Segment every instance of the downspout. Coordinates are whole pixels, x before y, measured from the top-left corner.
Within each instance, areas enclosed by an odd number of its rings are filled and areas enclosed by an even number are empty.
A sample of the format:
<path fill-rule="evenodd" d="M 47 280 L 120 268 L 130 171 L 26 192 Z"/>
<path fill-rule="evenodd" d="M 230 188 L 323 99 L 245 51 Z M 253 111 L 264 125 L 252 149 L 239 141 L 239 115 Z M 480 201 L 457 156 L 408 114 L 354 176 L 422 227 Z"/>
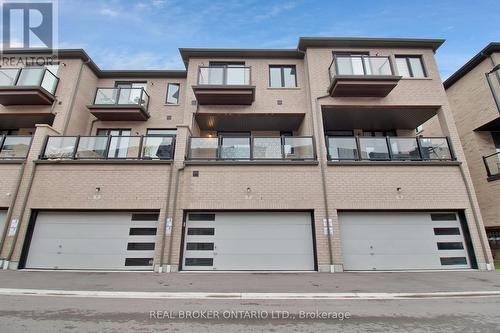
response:
<path fill-rule="evenodd" d="M 333 264 L 332 245 L 331 235 L 329 222 L 330 220 L 328 198 L 327 193 L 326 176 L 325 167 L 321 160 L 324 157 L 323 144 L 322 142 L 317 142 L 317 147 L 320 147 L 320 154 L 318 154 L 320 160 L 319 162 L 321 175 L 323 200 L 325 209 L 325 214 L 327 222 L 327 234 L 329 254 L 329 262 L 330 268 Z M 318 132 L 318 127 L 316 115 L 317 110 L 318 106 L 318 100 L 326 97 L 330 97 L 329 95 L 325 95 L 316 98 L 313 103 L 311 100 L 311 124 L 315 139 Z M 305 70 L 307 73 L 307 82 L 309 99 L 313 98 L 312 97 L 311 86 L 310 84 L 311 80 L 310 72 L 308 68 L 307 56 L 305 51 L 297 49 L 299 53 L 304 54 L 304 62 Z"/>
<path fill-rule="evenodd" d="M 84 65 L 89 63 L 91 61 L 89 60 L 85 60 L 87 61 L 82 61 L 79 71 L 76 84 L 75 85 L 72 95 L 70 104 L 68 109 L 67 114 L 62 132 L 62 136 L 66 135 L 67 129 L 69 125 L 69 124 L 76 100 L 76 96 L 78 92 L 80 84 L 81 78 L 81 73 L 82 75 Z"/>
<path fill-rule="evenodd" d="M 18 240 L 19 232 L 19 231 L 21 227 L 24 214 L 31 191 L 37 164 L 33 160 L 33 168 L 31 171 L 29 180 L 25 195 L 23 200 L 22 205 L 20 212 L 18 224 L 13 240 L 12 245 L 10 248 L 7 258 L 5 259 L 8 263 L 9 262 L 11 258 Z"/>
<path fill-rule="evenodd" d="M 8 229 L 16 201 L 19 190 L 22 180 L 22 176 L 23 176 L 26 164 L 26 160 L 24 160 L 20 169 L 16 183 L 16 185 L 11 202 L 11 203 L 8 209 L 6 218 L 5 223 L 6 221 L 5 225 L 0 241 L 0 253 L 3 248 L 3 247 L 5 239 L 6 238 Z M 6 258 L 0 258 L 2 260 Z"/>
<path fill-rule="evenodd" d="M 461 162 L 459 166 L 462 178 L 465 185 L 469 201 L 473 215 L 476 228 L 478 232 L 482 250 L 485 261 L 487 265 L 494 265 L 489 259 L 490 258 L 489 253 L 487 249 L 489 248 L 489 244 L 484 238 L 484 232 L 480 232 L 485 229 L 483 228 L 485 227 L 480 225 L 478 216 L 479 216 L 476 208 L 474 204 L 472 191 L 467 180 L 463 164 Z"/>

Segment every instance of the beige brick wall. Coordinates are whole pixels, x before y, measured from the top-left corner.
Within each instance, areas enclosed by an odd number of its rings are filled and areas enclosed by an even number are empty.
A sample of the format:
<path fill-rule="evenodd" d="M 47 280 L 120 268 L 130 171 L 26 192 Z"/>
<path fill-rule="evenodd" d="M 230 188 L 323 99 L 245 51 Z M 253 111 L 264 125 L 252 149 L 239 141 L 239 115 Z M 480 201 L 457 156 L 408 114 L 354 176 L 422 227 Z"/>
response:
<path fill-rule="evenodd" d="M 14 191 L 15 193 L 18 178 L 22 168 L 21 164 L 0 164 L 0 208 L 8 208 L 12 202 Z"/>
<path fill-rule="evenodd" d="M 498 111 L 484 74 L 492 69 L 491 59 L 486 59 L 446 90 L 450 105 L 473 182 L 476 194 L 484 221 L 485 226 L 500 226 L 500 207 L 499 203 L 500 181 L 488 182 L 485 168 L 482 157 L 495 152 L 494 144 L 490 132 L 473 131 L 478 127 L 498 117 Z M 438 120 L 433 119 L 424 125 L 424 135 L 432 134 L 436 131 Z M 500 88 L 493 74 L 491 77 L 496 89 L 500 94 Z"/>

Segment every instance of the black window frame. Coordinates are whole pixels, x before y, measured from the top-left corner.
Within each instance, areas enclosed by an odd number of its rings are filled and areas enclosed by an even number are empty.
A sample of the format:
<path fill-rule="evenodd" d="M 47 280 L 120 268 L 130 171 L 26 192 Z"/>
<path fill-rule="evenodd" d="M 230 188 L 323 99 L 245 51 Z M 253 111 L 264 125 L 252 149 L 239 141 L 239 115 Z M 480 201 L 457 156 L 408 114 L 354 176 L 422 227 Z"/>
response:
<path fill-rule="evenodd" d="M 168 82 L 167 85 L 166 95 L 165 104 L 168 105 L 180 105 L 180 92 L 181 84 L 177 82 Z M 169 103 L 168 100 L 169 94 L 169 90 L 171 85 L 175 85 L 178 86 L 178 92 L 177 103 Z"/>
<path fill-rule="evenodd" d="M 397 59 L 405 59 L 405 62 L 408 69 L 409 74 L 409 78 L 427 78 L 428 76 L 428 72 L 426 68 L 424 60 L 422 55 L 395 55 L 396 63 L 396 67 L 398 71 L 398 74 L 402 76 L 399 72 L 398 63 L 397 64 Z M 410 61 L 411 58 L 415 59 L 419 59 L 422 69 L 424 76 L 422 77 L 415 77 L 413 71 Z"/>
<path fill-rule="evenodd" d="M 297 66 L 295 65 L 269 65 L 269 87 L 272 88 L 296 88 L 298 87 L 297 74 Z M 295 80 L 295 84 L 293 87 L 289 87 L 285 86 L 285 82 L 284 69 L 287 68 L 293 68 L 295 73 L 294 76 Z M 280 75 L 281 85 L 279 86 L 272 86 L 271 73 L 271 69 L 274 68 L 279 68 L 280 70 Z"/>

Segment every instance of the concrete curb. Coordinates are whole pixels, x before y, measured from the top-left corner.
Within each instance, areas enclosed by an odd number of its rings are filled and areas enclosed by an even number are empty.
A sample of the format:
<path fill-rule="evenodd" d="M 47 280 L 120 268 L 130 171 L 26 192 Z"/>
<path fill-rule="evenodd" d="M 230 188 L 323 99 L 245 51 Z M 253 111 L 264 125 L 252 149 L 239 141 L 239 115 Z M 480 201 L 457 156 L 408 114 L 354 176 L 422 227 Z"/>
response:
<path fill-rule="evenodd" d="M 60 297 L 106 298 L 129 299 L 223 299 L 250 300 L 316 300 L 320 299 L 331 300 L 379 300 L 412 299 L 447 298 L 493 297 L 500 297 L 500 291 L 481 291 L 447 292 L 411 293 L 245 293 L 238 292 L 228 293 L 224 292 L 220 293 L 214 292 L 138 292 L 116 291 L 93 291 L 71 290 L 48 290 L 0 288 L 0 296 L 37 296 Z"/>

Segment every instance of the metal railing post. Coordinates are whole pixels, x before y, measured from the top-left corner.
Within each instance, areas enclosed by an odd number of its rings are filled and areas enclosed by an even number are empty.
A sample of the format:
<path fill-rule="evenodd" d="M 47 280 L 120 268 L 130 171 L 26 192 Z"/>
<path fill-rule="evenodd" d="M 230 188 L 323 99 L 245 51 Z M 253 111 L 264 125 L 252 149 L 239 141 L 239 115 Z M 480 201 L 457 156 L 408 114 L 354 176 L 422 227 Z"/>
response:
<path fill-rule="evenodd" d="M 80 139 L 80 135 L 79 135 L 76 137 L 75 144 L 72 155 L 72 159 L 75 160 L 76 158 L 77 150 L 79 145 Z"/>

